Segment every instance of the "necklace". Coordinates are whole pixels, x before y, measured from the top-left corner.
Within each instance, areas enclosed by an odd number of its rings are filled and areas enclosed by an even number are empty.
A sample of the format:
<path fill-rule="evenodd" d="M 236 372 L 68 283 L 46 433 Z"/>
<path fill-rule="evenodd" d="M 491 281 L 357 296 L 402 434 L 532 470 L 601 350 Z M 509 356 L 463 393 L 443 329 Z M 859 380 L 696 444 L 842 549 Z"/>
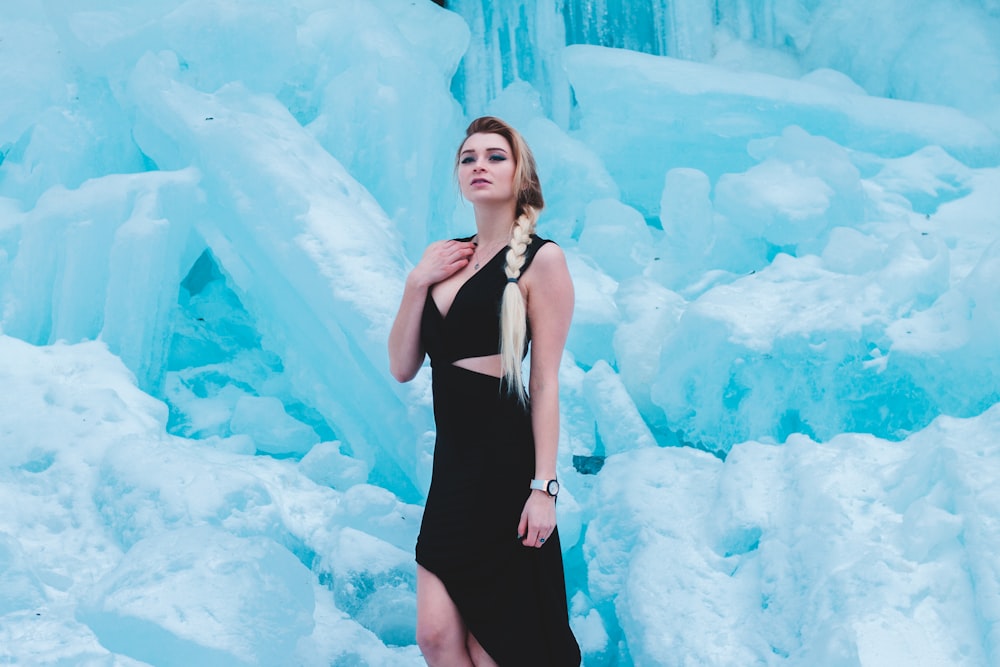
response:
<path fill-rule="evenodd" d="M 475 241 L 474 260 L 474 270 L 478 271 L 481 265 L 482 261 L 480 253 L 479 253 L 481 246 L 477 241 Z M 495 250 L 493 254 L 501 248 L 503 246 L 498 246 Z M 487 255 L 491 258 L 494 255 Z"/>

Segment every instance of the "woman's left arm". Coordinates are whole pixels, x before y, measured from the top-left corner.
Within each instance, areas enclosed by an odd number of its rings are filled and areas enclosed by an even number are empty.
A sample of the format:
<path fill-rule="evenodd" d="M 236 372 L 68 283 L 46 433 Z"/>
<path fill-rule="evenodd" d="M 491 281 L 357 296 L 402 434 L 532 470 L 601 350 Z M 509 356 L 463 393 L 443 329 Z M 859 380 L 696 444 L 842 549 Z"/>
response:
<path fill-rule="evenodd" d="M 532 335 L 530 362 L 529 390 L 532 426 L 535 444 L 535 478 L 545 480 L 556 479 L 556 465 L 559 436 L 559 368 L 568 333 L 574 306 L 574 290 L 563 251 L 556 243 L 547 243 L 538 250 L 529 270 L 521 281 L 527 299 L 527 313 Z M 556 524 L 555 500 L 543 490 L 532 490 L 524 508 L 518 528 L 524 546 L 540 547 L 553 531 Z"/>

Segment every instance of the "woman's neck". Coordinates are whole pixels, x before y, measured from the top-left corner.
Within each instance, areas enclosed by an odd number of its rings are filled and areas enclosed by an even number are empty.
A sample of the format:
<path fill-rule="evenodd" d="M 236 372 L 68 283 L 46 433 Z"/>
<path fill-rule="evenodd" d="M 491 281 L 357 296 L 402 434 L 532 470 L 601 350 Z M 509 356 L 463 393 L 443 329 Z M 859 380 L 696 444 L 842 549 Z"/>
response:
<path fill-rule="evenodd" d="M 476 207 L 475 214 L 477 232 L 475 241 L 480 245 L 489 247 L 506 245 L 510 240 L 515 219 L 514 212 L 514 206 L 504 206 L 494 207 Z"/>

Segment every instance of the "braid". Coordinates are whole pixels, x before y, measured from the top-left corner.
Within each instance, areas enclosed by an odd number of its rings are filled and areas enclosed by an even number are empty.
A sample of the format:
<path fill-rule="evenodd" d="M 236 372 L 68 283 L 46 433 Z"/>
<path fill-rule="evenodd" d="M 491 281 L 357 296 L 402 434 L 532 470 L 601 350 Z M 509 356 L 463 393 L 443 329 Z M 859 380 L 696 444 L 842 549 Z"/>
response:
<path fill-rule="evenodd" d="M 501 309 L 501 345 L 500 349 L 503 378 L 507 385 L 509 392 L 516 394 L 522 403 L 526 401 L 526 395 L 522 380 L 522 364 L 527 330 L 526 307 L 524 297 L 516 281 L 520 276 L 526 260 L 527 249 L 532 240 L 538 212 L 532 206 L 524 206 L 524 212 L 516 219 L 512 232 L 512 239 L 505 258 L 505 271 L 508 281 L 503 291 Z"/>
<path fill-rule="evenodd" d="M 509 143 L 515 162 L 513 184 L 516 194 L 515 219 L 511 234 L 510 247 L 505 257 L 505 272 L 508 279 L 502 294 L 500 323 L 502 383 L 507 385 L 508 392 L 516 395 L 523 404 L 528 399 L 522 380 L 522 363 L 525 353 L 527 334 L 527 311 L 524 297 L 516 281 L 520 278 L 526 261 L 528 247 L 531 243 L 539 213 L 545 206 L 534 158 L 524 139 L 513 127 L 496 117 L 485 116 L 473 120 L 466 130 L 466 138 L 478 133 L 499 135 Z M 460 162 L 463 143 L 456 154 L 456 170 Z"/>

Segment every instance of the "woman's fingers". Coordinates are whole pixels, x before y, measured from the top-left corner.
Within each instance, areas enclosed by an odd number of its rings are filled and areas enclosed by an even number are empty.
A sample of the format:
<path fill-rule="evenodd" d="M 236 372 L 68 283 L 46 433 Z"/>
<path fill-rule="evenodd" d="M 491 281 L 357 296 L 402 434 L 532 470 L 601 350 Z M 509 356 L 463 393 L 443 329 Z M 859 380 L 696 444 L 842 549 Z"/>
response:
<path fill-rule="evenodd" d="M 551 533 L 547 533 L 539 531 L 536 536 L 535 541 L 530 545 L 538 548 L 542 547 L 547 540 Z"/>
<path fill-rule="evenodd" d="M 474 252 L 474 245 L 468 242 L 446 241 L 436 249 L 434 260 L 442 274 L 439 279 L 443 279 L 453 274 L 468 264 Z"/>
<path fill-rule="evenodd" d="M 436 283 L 447 278 L 463 268 L 469 263 L 474 251 L 474 247 L 472 243 L 449 240 L 435 242 L 428 246 L 421 260 L 421 271 L 427 276 L 430 283 Z"/>
<path fill-rule="evenodd" d="M 452 244 L 448 250 L 453 259 L 464 260 L 470 259 L 474 253 L 475 249 L 474 243 L 466 242 L 458 242 L 452 241 L 448 243 Z"/>
<path fill-rule="evenodd" d="M 463 247 L 452 248 L 448 259 L 450 266 L 454 266 L 456 271 L 461 268 L 467 265 L 475 251 L 470 247 Z"/>
<path fill-rule="evenodd" d="M 532 491 L 521 512 L 521 518 L 517 526 L 517 536 L 525 547 L 542 548 L 552 535 L 556 528 L 556 518 L 555 505 L 551 498 L 544 498 Z"/>
<path fill-rule="evenodd" d="M 518 528 L 518 537 L 524 546 L 537 548 L 542 547 L 551 536 L 555 528 L 555 508 L 550 498 L 541 498 L 533 493 L 528 499 L 522 512 Z"/>
<path fill-rule="evenodd" d="M 521 515 L 517 530 L 517 539 L 523 542 L 527 537 L 528 522 L 527 518 L 526 509 Z"/>
<path fill-rule="evenodd" d="M 538 528 L 529 528 L 522 532 L 522 529 L 519 528 L 518 537 L 524 546 L 538 548 L 544 545 L 554 531 L 554 529 L 543 530 Z"/>

